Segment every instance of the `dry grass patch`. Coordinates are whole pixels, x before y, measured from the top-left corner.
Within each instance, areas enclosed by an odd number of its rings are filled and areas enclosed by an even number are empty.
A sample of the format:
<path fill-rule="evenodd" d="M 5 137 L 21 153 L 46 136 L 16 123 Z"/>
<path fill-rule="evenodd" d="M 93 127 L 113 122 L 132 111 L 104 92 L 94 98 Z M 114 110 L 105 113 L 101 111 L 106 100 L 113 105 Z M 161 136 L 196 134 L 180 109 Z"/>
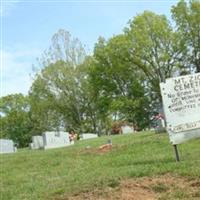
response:
<path fill-rule="evenodd" d="M 186 199 L 193 200 L 200 200 L 200 178 L 195 179 L 191 179 L 182 177 L 178 177 L 167 174 L 162 176 L 153 177 L 149 177 L 130 179 L 122 180 L 120 183 L 113 186 L 107 187 L 103 189 L 95 189 L 92 191 L 87 191 L 69 196 L 57 199 L 58 200 L 98 200 L 177 200 L 182 200 Z"/>

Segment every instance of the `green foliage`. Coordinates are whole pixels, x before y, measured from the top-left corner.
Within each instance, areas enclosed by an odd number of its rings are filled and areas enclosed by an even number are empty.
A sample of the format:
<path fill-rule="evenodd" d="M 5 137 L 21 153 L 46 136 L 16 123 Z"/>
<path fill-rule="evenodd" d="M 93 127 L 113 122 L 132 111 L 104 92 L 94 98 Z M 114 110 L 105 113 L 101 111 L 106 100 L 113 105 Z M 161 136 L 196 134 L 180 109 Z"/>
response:
<path fill-rule="evenodd" d="M 145 96 L 144 80 L 142 76 L 130 61 L 128 52 L 129 48 L 129 42 L 124 35 L 120 35 L 112 38 L 107 42 L 101 37 L 95 47 L 94 54 L 95 64 L 93 69 L 90 74 L 91 78 L 91 83 L 97 88 L 99 96 L 104 96 L 105 100 L 107 100 L 108 109 L 112 115 L 116 115 L 121 118 L 130 121 L 143 127 L 148 120 L 148 114 L 147 110 L 148 104 L 148 100 Z M 143 124 L 140 123 L 142 120 Z"/>
<path fill-rule="evenodd" d="M 44 53 L 39 61 L 42 65 L 42 69 L 37 72 L 35 80 L 32 86 L 30 91 L 31 105 L 31 115 L 34 125 L 33 134 L 37 134 L 42 132 L 46 130 L 52 130 L 59 129 L 61 125 L 68 130 L 72 128 L 73 129 L 79 132 L 82 130 L 82 126 L 83 110 L 84 100 L 82 92 L 82 85 L 81 81 L 86 77 L 84 72 L 80 73 L 78 65 L 82 64 L 85 57 L 85 52 L 80 42 L 77 38 L 72 38 L 69 32 L 61 29 L 53 35 L 51 44 L 48 50 L 44 52 Z"/>
<path fill-rule="evenodd" d="M 1 128 L 0 132 L 0 136 L 3 138 L 7 138 L 11 139 L 21 147 L 27 146 L 27 145 L 30 140 L 31 136 L 31 128 L 30 116 L 29 118 L 30 112 L 29 114 L 30 109 L 29 98 L 20 94 L 16 94 L 12 95 L 9 95 L 1 98 L 0 101 L 0 110 L 1 114 L 0 121 Z"/>
<path fill-rule="evenodd" d="M 43 69 L 38 75 L 31 89 L 30 93 L 32 109 L 32 116 L 36 121 L 38 118 L 38 123 L 36 123 L 37 128 L 40 122 L 41 129 L 43 124 L 45 125 L 44 129 L 49 130 L 59 128 L 60 124 L 62 121 L 66 124 L 68 129 L 75 127 L 81 127 L 81 111 L 83 103 L 81 97 L 78 93 L 80 94 L 80 81 L 77 76 L 77 69 L 72 67 L 63 61 L 59 61 L 54 64 L 52 64 Z"/>
<path fill-rule="evenodd" d="M 93 57 L 87 57 L 85 61 L 82 65 L 79 66 L 79 73 L 82 74 L 84 73 L 84 80 L 83 78 L 81 82 L 82 84 L 82 93 L 84 97 L 85 101 L 84 102 L 84 114 L 85 118 L 84 122 L 85 130 L 92 131 L 97 133 L 100 135 L 104 133 L 104 134 L 109 132 L 111 120 L 109 114 L 109 101 L 110 101 L 109 97 L 105 97 L 104 95 L 99 95 L 99 92 L 96 84 L 93 84 L 92 79 L 91 73 L 93 73 L 95 69 L 95 61 Z"/>
<path fill-rule="evenodd" d="M 48 130 L 52 130 L 59 129 L 61 125 L 68 131 L 72 129 L 79 133 L 83 131 L 92 131 L 97 132 L 98 120 L 97 115 L 99 114 L 98 110 L 95 96 L 93 91 L 88 81 L 88 76 L 87 72 L 89 65 L 90 60 L 86 60 L 84 63 L 74 68 L 68 63 L 63 61 L 59 61 L 44 68 L 37 76 L 34 82 L 30 91 L 31 107 L 31 113 L 32 119 L 34 123 L 34 134 Z"/>
<path fill-rule="evenodd" d="M 68 131 L 72 129 L 79 133 L 84 132 L 82 131 L 101 133 L 103 129 L 107 129 L 109 122 L 109 117 L 105 115 L 105 110 L 108 110 L 106 106 L 101 103 L 105 101 L 105 97 L 101 98 L 96 94 L 96 88 L 90 84 L 89 71 L 93 69 L 93 65 L 94 61 L 92 57 L 85 57 L 84 63 L 82 59 L 85 55 L 84 51 L 81 47 L 81 43 L 77 40 L 72 40 L 68 32 L 62 30 L 55 34 L 52 39 L 52 46 L 49 50 L 48 54 L 45 53 L 46 57 L 43 56 L 44 64 L 49 64 L 36 74 L 36 77 L 30 91 L 31 107 L 31 115 L 34 127 L 33 134 L 37 134 L 47 130 L 52 130 L 59 129 L 61 125 Z"/>
<path fill-rule="evenodd" d="M 38 60 L 38 64 L 33 83 L 29 93 L 29 97 L 25 97 L 18 95 L 8 96 L 1 99 L 1 116 L 0 121 L 2 129 L 0 133 L 1 137 L 7 137 L 12 139 L 21 146 L 27 145 L 31 135 L 39 135 L 43 132 L 49 130 L 57 130 L 61 127 L 69 131 L 71 128 L 77 132 L 94 132 L 100 134 L 110 133 L 113 121 L 118 120 L 126 121 L 141 129 L 149 126 L 150 122 L 150 117 L 161 108 L 162 104 L 159 83 L 164 82 L 166 78 L 189 73 L 193 71 L 200 72 L 200 4 L 198 0 L 192 0 L 188 3 L 182 0 L 172 7 L 172 17 L 175 22 L 174 28 L 164 15 L 159 15 L 149 11 L 145 11 L 130 20 L 128 25 L 122 34 L 114 36 L 107 40 L 101 36 L 96 44 L 92 56 L 87 56 L 83 46 L 77 38 L 73 38 L 70 33 L 62 29 L 53 35 L 50 46 L 42 55 Z"/>
<path fill-rule="evenodd" d="M 185 55 L 184 65 L 185 67 L 194 70 L 192 71 L 200 72 L 200 36 L 199 32 L 200 28 L 200 2 L 197 0 L 191 0 L 188 4 L 185 0 L 181 0 L 177 5 L 172 7 L 172 16 L 174 20 L 176 23 L 176 28 L 179 35 L 179 39 L 183 45 L 182 46 L 179 50 L 182 51 L 184 57 Z"/>
<path fill-rule="evenodd" d="M 129 57 L 132 64 L 136 66 L 144 75 L 149 84 L 150 94 L 154 93 L 155 97 L 160 99 L 161 103 L 161 98 L 159 84 L 160 82 L 164 82 L 166 78 L 171 77 L 178 70 L 179 62 L 179 57 L 180 53 L 177 47 L 179 42 L 177 35 L 172 29 L 171 25 L 167 19 L 164 15 L 158 15 L 154 13 L 149 11 L 145 11 L 145 12 L 137 16 L 129 22 L 129 27 L 125 29 L 125 33 L 127 36 L 130 43 Z"/>

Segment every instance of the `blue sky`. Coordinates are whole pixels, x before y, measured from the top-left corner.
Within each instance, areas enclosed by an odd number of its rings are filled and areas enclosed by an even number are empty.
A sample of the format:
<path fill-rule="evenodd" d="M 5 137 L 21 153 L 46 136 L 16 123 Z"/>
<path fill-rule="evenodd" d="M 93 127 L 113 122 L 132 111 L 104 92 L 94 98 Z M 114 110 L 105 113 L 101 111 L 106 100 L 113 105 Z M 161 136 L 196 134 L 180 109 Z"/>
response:
<path fill-rule="evenodd" d="M 41 1 L 37 0 L 33 1 L 28 0 L 24 1 L 17 1 L 1 0 L 1 83 L 1 96 L 14 93 L 20 93 L 27 94 L 32 82 L 30 75 L 32 72 L 32 65 L 36 64 L 36 58 L 40 56 L 44 50 L 48 48 L 52 35 L 61 28 L 68 30 L 74 37 L 78 37 L 83 44 L 86 45 L 87 52 L 92 52 L 95 43 L 100 35 L 107 39 L 122 32 L 128 21 L 138 14 L 141 13 L 145 10 L 150 10 L 160 14 L 166 14 L 170 19 L 170 12 L 171 6 L 176 4 L 179 1 L 173 0 L 146 0 L 118 1 L 110 0 L 106 1 L 94 0 L 63 1 Z"/>

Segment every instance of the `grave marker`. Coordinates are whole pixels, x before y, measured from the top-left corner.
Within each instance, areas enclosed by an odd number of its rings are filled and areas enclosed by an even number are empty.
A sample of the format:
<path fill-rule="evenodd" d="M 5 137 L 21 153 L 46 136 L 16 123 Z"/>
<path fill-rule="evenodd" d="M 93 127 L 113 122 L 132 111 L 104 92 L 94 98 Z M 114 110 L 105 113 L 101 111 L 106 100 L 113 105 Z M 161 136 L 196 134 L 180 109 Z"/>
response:
<path fill-rule="evenodd" d="M 123 125 L 121 128 L 122 130 L 122 134 L 126 134 L 133 133 L 134 132 L 134 128 L 131 126 L 127 125 Z"/>
<path fill-rule="evenodd" d="M 49 149 L 53 148 L 64 147 L 72 144 L 74 143 L 70 143 L 69 137 L 69 133 L 67 132 L 47 132 L 43 133 L 44 149 Z"/>
<path fill-rule="evenodd" d="M 40 149 L 44 147 L 43 137 L 41 136 L 32 136 L 32 143 L 30 143 L 30 148 L 33 149 Z"/>
<path fill-rule="evenodd" d="M 0 153 L 13 153 L 17 151 L 17 149 L 14 145 L 14 142 L 12 140 L 6 139 L 0 139 Z"/>
<path fill-rule="evenodd" d="M 97 134 L 91 133 L 84 133 L 80 135 L 80 139 L 82 140 L 87 139 L 97 138 L 99 136 Z"/>

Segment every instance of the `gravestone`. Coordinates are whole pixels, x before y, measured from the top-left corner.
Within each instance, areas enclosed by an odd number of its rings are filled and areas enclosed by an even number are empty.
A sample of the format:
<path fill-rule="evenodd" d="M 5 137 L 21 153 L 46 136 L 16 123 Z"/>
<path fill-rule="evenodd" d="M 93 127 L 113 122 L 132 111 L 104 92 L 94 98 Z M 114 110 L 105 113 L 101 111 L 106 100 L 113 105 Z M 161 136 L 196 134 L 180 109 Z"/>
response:
<path fill-rule="evenodd" d="M 44 132 L 42 138 L 43 136 L 44 148 L 45 149 L 49 149 L 53 148 L 64 147 L 72 144 L 74 143 L 70 143 L 69 137 L 69 133 L 67 132 Z"/>
<path fill-rule="evenodd" d="M 126 125 L 125 125 L 121 127 L 122 131 L 122 134 L 126 134 L 133 133 L 134 132 L 134 128 L 130 126 Z"/>
<path fill-rule="evenodd" d="M 97 134 L 91 133 L 84 133 L 80 135 L 80 139 L 82 140 L 89 139 L 96 138 L 99 136 Z"/>
<path fill-rule="evenodd" d="M 166 132 L 166 127 L 165 126 L 164 119 L 158 119 L 156 123 L 155 132 L 156 133 L 162 133 Z"/>
<path fill-rule="evenodd" d="M 0 139 L 0 153 L 12 153 L 17 152 L 17 149 L 14 145 L 13 141 L 8 139 Z"/>
<path fill-rule="evenodd" d="M 160 84 L 163 101 L 166 120 L 167 130 L 169 134 L 170 140 L 173 145 L 179 144 L 190 139 L 200 137 L 200 73 L 195 73 L 197 74 L 183 76 L 167 79 L 165 83 Z"/>
<path fill-rule="evenodd" d="M 40 149 L 44 147 L 43 137 L 41 136 L 32 136 L 32 143 L 30 143 L 30 148 L 33 149 Z"/>

